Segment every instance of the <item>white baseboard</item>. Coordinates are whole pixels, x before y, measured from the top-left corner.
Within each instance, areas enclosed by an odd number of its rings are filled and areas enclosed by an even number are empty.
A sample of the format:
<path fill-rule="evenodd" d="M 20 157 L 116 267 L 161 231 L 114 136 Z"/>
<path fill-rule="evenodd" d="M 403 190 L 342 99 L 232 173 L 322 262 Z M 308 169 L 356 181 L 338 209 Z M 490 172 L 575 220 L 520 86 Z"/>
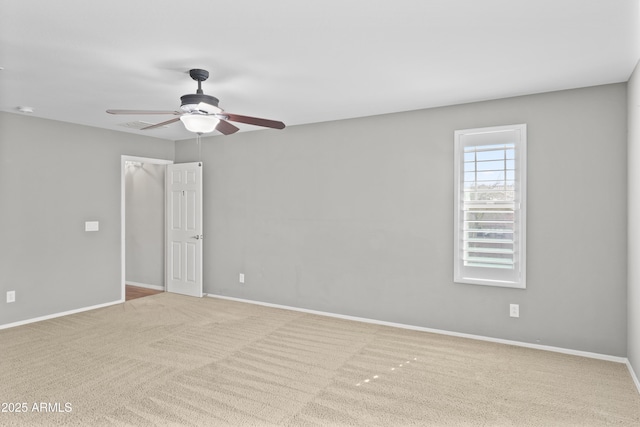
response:
<path fill-rule="evenodd" d="M 319 311 L 263 302 L 212 294 L 206 294 L 208 297 L 217 298 L 283 309 L 349 320 L 419 331 L 484 341 L 529 348 L 554 352 L 626 364 L 629 366 L 627 358 L 603 354 L 563 348 L 502 339 L 429 328 L 383 321 Z"/>
<path fill-rule="evenodd" d="M 118 304 L 126 302 L 122 299 L 115 301 L 111 302 L 72 310 L 39 317 L 11 323 L 0 325 L 0 329 L 6 329 L 19 326 L 51 319 L 55 318 L 74 314 L 82 312 L 87 311 L 93 310 L 105 307 Z"/>
<path fill-rule="evenodd" d="M 163 291 L 165 290 L 164 286 L 161 286 L 143 283 L 126 280 L 125 283 L 126 285 L 130 285 L 144 288 L 156 290 Z"/>
<path fill-rule="evenodd" d="M 632 366 L 628 359 L 627 358 L 626 364 L 631 376 L 638 391 L 639 394 L 640 392 L 640 382 L 634 371 L 633 367 Z"/>

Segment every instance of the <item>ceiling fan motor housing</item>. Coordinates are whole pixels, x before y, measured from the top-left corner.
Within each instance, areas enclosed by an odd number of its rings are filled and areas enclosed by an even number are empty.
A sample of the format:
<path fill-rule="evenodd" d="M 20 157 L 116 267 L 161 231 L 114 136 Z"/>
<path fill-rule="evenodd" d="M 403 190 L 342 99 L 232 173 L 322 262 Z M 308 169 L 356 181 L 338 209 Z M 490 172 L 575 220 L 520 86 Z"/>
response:
<path fill-rule="evenodd" d="M 218 106 L 219 100 L 212 96 L 200 93 L 198 94 L 189 94 L 181 96 L 181 106 L 183 110 L 187 111 L 191 111 L 195 110 L 199 103 L 205 103 L 219 108 Z M 191 105 L 194 108 L 190 108 Z"/>

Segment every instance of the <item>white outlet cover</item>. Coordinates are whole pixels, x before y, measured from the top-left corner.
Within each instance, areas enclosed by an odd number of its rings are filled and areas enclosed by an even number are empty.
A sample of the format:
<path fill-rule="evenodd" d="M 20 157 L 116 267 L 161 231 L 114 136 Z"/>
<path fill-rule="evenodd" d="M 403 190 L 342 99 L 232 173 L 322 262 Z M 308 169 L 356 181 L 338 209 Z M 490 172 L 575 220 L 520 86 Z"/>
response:
<path fill-rule="evenodd" d="M 15 291 L 8 291 L 6 295 L 6 302 L 9 303 L 15 302 Z"/>
<path fill-rule="evenodd" d="M 510 317 L 513 317 L 518 318 L 519 316 L 519 304 L 510 304 Z"/>
<path fill-rule="evenodd" d="M 244 283 L 245 281 L 245 275 L 242 273 L 240 273 L 239 276 L 239 281 L 240 283 Z"/>
<path fill-rule="evenodd" d="M 85 224 L 85 231 L 99 231 L 99 221 L 86 221 Z"/>

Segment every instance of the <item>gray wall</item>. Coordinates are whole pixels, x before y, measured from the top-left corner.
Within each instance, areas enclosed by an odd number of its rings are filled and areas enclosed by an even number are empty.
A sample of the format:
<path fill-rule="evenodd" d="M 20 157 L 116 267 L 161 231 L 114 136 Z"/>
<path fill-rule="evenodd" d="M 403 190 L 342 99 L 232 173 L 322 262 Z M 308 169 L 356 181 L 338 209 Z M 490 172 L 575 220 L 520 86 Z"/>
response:
<path fill-rule="evenodd" d="M 637 66 L 628 83 L 628 125 L 629 129 L 628 142 L 628 174 L 629 178 L 628 197 L 629 210 L 628 217 L 628 317 L 628 358 L 637 376 L 640 375 L 640 224 L 638 220 L 640 216 L 640 89 L 640 65 Z"/>
<path fill-rule="evenodd" d="M 627 336 L 626 275 L 627 168 L 626 163 L 626 84 L 603 86 L 365 118 L 291 127 L 281 131 L 266 130 L 204 139 L 202 149 L 204 168 L 204 292 L 386 321 L 626 357 Z M 453 174 L 453 131 L 459 129 L 526 122 L 528 131 L 528 288 L 524 290 L 457 284 L 452 282 Z M 176 142 L 176 162 L 198 160 L 196 144 L 193 140 Z M 520 319 L 509 318 L 509 303 L 520 303 Z M 246 273 L 246 284 L 238 284 L 238 273 Z"/>
<path fill-rule="evenodd" d="M 127 282 L 164 287 L 164 211 L 165 165 L 144 163 L 139 165 L 125 167 L 126 243 L 126 273 L 125 277 Z"/>
<path fill-rule="evenodd" d="M 121 296 L 121 262 L 120 258 L 121 214 L 121 154 L 172 159 L 174 154 L 174 142 L 7 113 L 0 113 L 0 221 L 1 227 L 0 246 L 0 325 L 119 300 Z M 100 232 L 84 232 L 84 223 L 88 220 L 100 220 Z M 16 303 L 5 304 L 5 296 L 8 290 L 16 290 Z"/>
<path fill-rule="evenodd" d="M 621 356 L 627 356 L 627 191 L 626 84 L 611 85 L 373 117 L 208 138 L 203 141 L 205 216 L 205 292 L 420 326 Z M 173 142 L 0 112 L 0 222 L 2 226 L 0 257 L 0 325 L 118 300 L 120 296 L 120 154 L 173 159 Z M 453 131 L 457 129 L 527 122 L 529 135 L 528 170 L 528 289 L 518 290 L 452 283 L 453 161 Z M 638 289 L 637 280 L 629 280 L 629 357 L 638 369 L 638 306 L 630 296 Z M 194 140 L 175 143 L 175 161 L 199 160 Z M 100 232 L 90 233 L 82 231 L 86 220 L 100 220 Z M 520 303 L 521 318 L 508 318 L 508 303 Z M 16 290 L 16 303 L 3 303 L 7 290 Z M 239 272 L 246 273 L 246 284 L 238 284 Z M 630 190 L 639 184 L 630 172 Z M 629 123 L 637 129 L 637 114 Z M 637 139 L 629 138 L 630 152 Z"/>

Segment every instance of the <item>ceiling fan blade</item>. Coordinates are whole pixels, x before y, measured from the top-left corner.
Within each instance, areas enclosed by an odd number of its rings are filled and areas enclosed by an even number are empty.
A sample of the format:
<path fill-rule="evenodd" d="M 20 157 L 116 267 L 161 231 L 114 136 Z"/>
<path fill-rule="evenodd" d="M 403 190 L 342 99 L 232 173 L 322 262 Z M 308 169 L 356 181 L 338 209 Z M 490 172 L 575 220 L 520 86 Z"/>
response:
<path fill-rule="evenodd" d="M 178 118 L 174 118 L 163 122 L 152 125 L 142 128 L 140 129 L 143 130 L 147 130 L 156 128 L 173 123 L 180 120 L 179 116 Z"/>
<path fill-rule="evenodd" d="M 163 114 L 180 115 L 183 113 L 176 111 L 150 110 L 125 110 L 113 109 L 109 109 L 105 111 L 110 114 L 137 114 L 146 115 Z"/>
<path fill-rule="evenodd" d="M 266 119 L 254 117 L 240 115 L 224 112 L 223 114 L 228 117 L 226 119 L 233 121 L 248 124 L 271 128 L 278 129 L 284 129 L 285 125 L 283 122 Z"/>
<path fill-rule="evenodd" d="M 228 122 L 222 119 L 220 119 L 220 120 L 217 126 L 216 125 L 216 130 L 220 132 L 225 135 L 229 135 L 239 131 L 239 128 Z"/>

